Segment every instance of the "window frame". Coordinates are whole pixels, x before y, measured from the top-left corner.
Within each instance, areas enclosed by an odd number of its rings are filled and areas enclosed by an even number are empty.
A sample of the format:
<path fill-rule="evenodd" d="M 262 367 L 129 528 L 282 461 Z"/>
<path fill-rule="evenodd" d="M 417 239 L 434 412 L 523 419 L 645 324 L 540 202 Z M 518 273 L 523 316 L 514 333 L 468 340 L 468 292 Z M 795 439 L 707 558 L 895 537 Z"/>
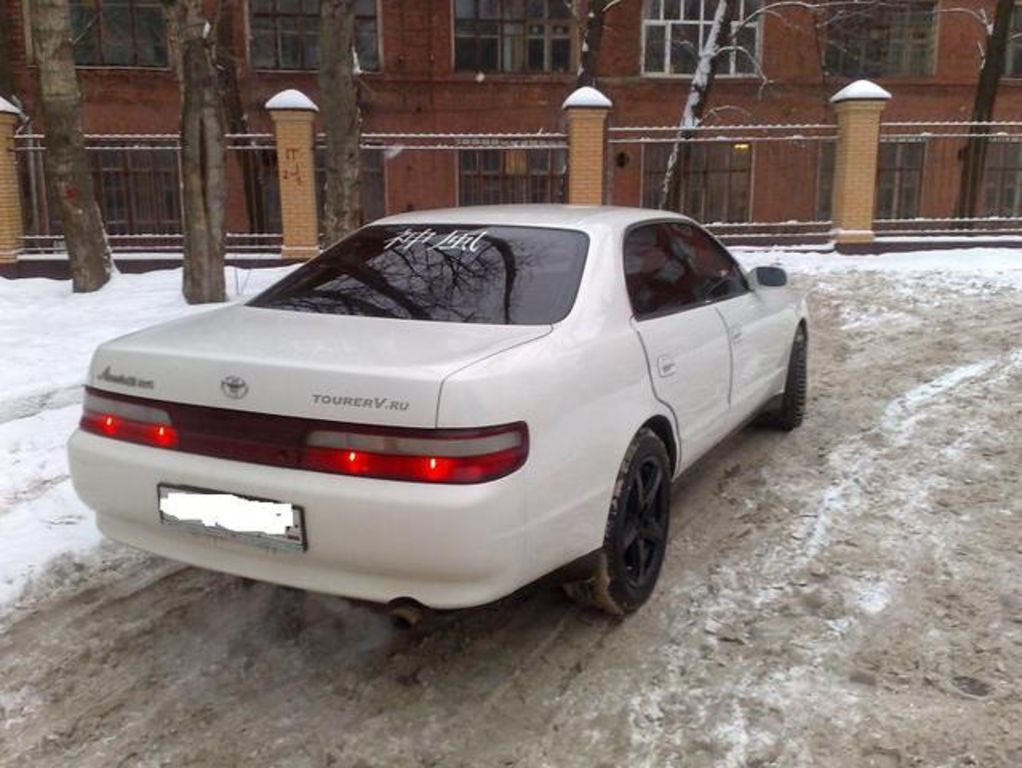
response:
<path fill-rule="evenodd" d="M 639 73 L 641 77 L 658 78 L 692 79 L 695 73 L 671 72 L 671 57 L 670 28 L 672 24 L 682 26 L 687 25 L 699 27 L 701 40 L 702 27 L 712 27 L 712 13 L 715 9 L 715 5 L 711 6 L 711 0 L 703 0 L 700 9 L 700 18 L 698 22 L 689 22 L 680 18 L 665 18 L 663 14 L 664 0 L 652 0 L 660 3 L 661 13 L 657 19 L 646 18 L 646 10 L 649 0 L 642 0 L 643 4 L 640 19 Z M 714 77 L 726 79 L 747 79 L 759 77 L 756 69 L 762 66 L 763 53 L 765 49 L 765 33 L 764 14 L 760 14 L 754 23 L 745 25 L 754 29 L 755 39 L 754 59 L 756 63 L 749 72 L 737 72 L 737 61 L 742 55 L 737 51 L 730 51 L 727 68 L 719 67 Z M 646 30 L 652 26 L 664 27 L 665 71 L 647 71 L 646 66 L 647 34 Z M 751 0 L 742 0 L 739 12 L 741 18 L 732 22 L 732 34 L 743 25 L 745 3 Z M 711 12 L 709 19 L 705 16 L 708 8 Z M 759 0 L 763 5 L 770 0 Z"/>
<path fill-rule="evenodd" d="M 920 217 L 926 178 L 927 154 L 927 142 L 920 140 L 891 140 L 885 141 L 881 138 L 878 149 L 877 165 L 876 196 L 874 208 L 874 218 L 885 220 L 909 220 Z M 905 186 L 906 174 L 918 173 L 918 182 L 916 194 L 914 215 L 908 217 L 902 209 L 901 194 Z M 892 176 L 892 205 L 889 215 L 881 215 L 880 206 L 881 176 L 886 173 Z M 906 165 L 904 155 L 907 147 L 918 147 L 920 151 L 920 161 L 918 169 Z M 893 167 L 882 164 L 881 159 L 884 145 L 894 146 L 895 161 Z"/>
<path fill-rule="evenodd" d="M 707 209 L 706 180 L 712 174 L 719 174 L 726 177 L 727 194 L 725 198 L 725 213 L 729 214 L 732 208 L 731 190 L 735 188 L 732 177 L 739 174 L 747 174 L 746 208 L 744 217 L 733 217 L 727 214 L 719 221 L 724 224 L 745 223 L 751 221 L 754 207 L 756 155 L 754 142 L 697 140 L 693 142 L 694 148 L 708 148 L 723 145 L 728 147 L 729 167 L 724 170 L 706 170 L 693 173 L 690 168 L 687 178 L 691 179 L 698 175 L 700 183 L 695 186 L 701 190 L 701 210 L 697 213 L 683 210 L 677 212 L 699 221 L 705 221 L 711 218 L 702 215 Z M 642 196 L 643 205 L 647 207 L 657 207 L 646 204 L 647 178 L 653 176 L 648 172 L 651 166 L 648 156 L 651 147 L 670 147 L 669 143 L 645 144 L 642 153 L 640 192 Z M 730 159 L 735 151 L 735 146 L 748 144 L 749 161 L 747 169 L 737 169 L 730 165 Z M 689 187 L 684 177 L 682 180 L 681 203 L 684 208 Z M 660 184 L 666 169 L 666 162 L 663 172 L 656 172 Z"/>
<path fill-rule="evenodd" d="M 130 28 L 128 32 L 133 63 L 106 63 L 104 53 L 104 0 L 93 0 L 95 19 L 90 25 L 95 24 L 95 42 L 98 61 L 83 63 L 78 63 L 76 53 L 80 43 L 76 42 L 81 36 L 82 30 L 75 31 L 74 22 L 75 7 L 86 6 L 85 2 L 72 0 L 69 6 L 69 28 L 73 36 L 72 45 L 72 55 L 75 69 L 122 69 L 156 71 L 169 71 L 171 67 L 170 47 L 167 26 L 162 4 L 159 0 L 123 0 L 130 18 Z M 162 62 L 150 64 L 138 63 L 138 40 L 136 18 L 136 8 L 140 5 L 153 8 L 159 12 L 162 46 Z M 27 52 L 30 61 L 34 62 L 30 31 L 26 26 L 27 41 Z M 27 0 L 23 9 L 26 14 L 26 25 L 28 25 Z"/>
<path fill-rule="evenodd" d="M 856 52 L 862 55 L 852 60 L 845 52 L 833 45 L 829 27 L 824 45 L 823 70 L 828 76 L 853 80 L 864 78 L 868 79 L 887 78 L 910 79 L 928 79 L 936 76 L 939 54 L 941 23 L 940 0 L 908 0 L 914 4 L 928 4 L 932 6 L 931 17 L 929 54 L 924 72 L 914 72 L 907 68 L 899 68 L 896 72 L 887 68 L 887 60 L 883 62 L 883 70 L 874 73 L 867 71 L 865 67 L 871 59 L 869 45 L 869 41 L 866 37 L 872 29 L 883 29 L 875 24 L 875 18 L 872 14 L 864 18 L 866 22 L 859 29 L 862 45 Z M 888 7 L 880 10 L 888 15 L 887 30 L 882 47 L 887 50 L 891 49 L 892 36 L 890 31 L 895 28 L 893 14 L 909 14 L 914 11 L 901 6 L 896 9 Z M 911 60 L 909 35 L 901 40 L 902 48 L 899 55 L 899 65 Z M 831 68 L 831 53 L 837 49 L 839 53 L 841 65 Z M 850 71 L 843 65 L 847 61 L 857 62 L 858 68 Z M 906 24 L 901 27 L 905 32 L 912 27 Z"/>
<path fill-rule="evenodd" d="M 486 178 L 481 169 L 481 152 L 499 152 L 501 163 L 500 171 L 492 175 L 502 184 L 509 180 L 521 178 L 528 186 L 532 178 L 539 177 L 545 180 L 547 190 L 552 193 L 547 200 L 539 203 L 550 203 L 554 204 L 567 202 L 568 150 L 564 148 L 527 147 L 503 148 L 477 147 L 459 148 L 455 157 L 456 205 L 463 207 L 494 204 L 501 205 L 534 202 L 529 199 L 518 201 L 505 199 L 503 193 L 499 202 L 469 202 L 464 199 L 466 173 L 462 167 L 462 153 L 475 153 L 477 165 L 476 170 L 470 172 L 479 182 Z M 521 151 L 526 153 L 524 159 L 526 171 L 524 174 L 509 174 L 506 169 L 507 152 Z M 548 155 L 548 170 L 542 173 L 532 173 L 529 164 L 529 152 L 542 152 Z M 555 170 L 558 166 L 556 153 L 562 153 L 560 166 L 564 169 L 559 173 Z"/>
<path fill-rule="evenodd" d="M 1012 27 L 1009 37 L 1006 53 L 1006 59 L 1004 69 L 1004 77 L 1016 79 L 1022 78 L 1022 0 L 1016 0 L 1013 16 Z M 1017 60 L 1019 64 L 1017 71 L 1013 71 L 1013 65 Z"/>
<path fill-rule="evenodd" d="M 264 12 L 256 13 L 253 0 L 247 0 L 244 4 L 244 21 L 246 33 L 246 54 L 248 64 L 255 73 L 287 73 L 292 72 L 309 73 L 318 71 L 318 61 L 310 66 L 303 66 L 298 68 L 280 66 L 280 55 L 279 42 L 280 32 L 279 19 L 284 18 L 296 18 L 302 21 L 302 33 L 305 34 L 310 19 L 314 21 L 312 25 L 314 31 L 318 36 L 319 16 L 318 4 L 316 13 L 282 13 L 276 10 L 280 0 L 272 0 L 275 10 L 271 13 Z M 257 15 L 262 18 L 268 18 L 274 21 L 273 29 L 277 46 L 275 53 L 276 66 L 268 66 L 256 63 L 253 51 L 255 38 L 254 33 L 256 26 L 254 22 Z M 359 67 L 362 74 L 373 74 L 383 71 L 382 19 L 380 11 L 380 0 L 372 0 L 374 12 L 372 18 L 375 28 L 376 65 L 372 68 L 366 68 L 364 61 L 359 56 Z M 360 19 L 364 21 L 370 18 L 364 14 L 360 15 L 356 13 L 354 36 L 356 47 L 358 43 L 358 26 Z M 306 65 L 307 50 L 302 48 L 302 64 Z"/>
<path fill-rule="evenodd" d="M 984 166 L 980 200 L 982 218 L 1022 218 L 1022 139 L 1012 137 L 999 140 L 991 137 Z M 1007 147 L 1013 145 L 1016 158 L 1014 165 L 1004 162 L 1003 153 L 997 166 L 992 166 L 990 150 L 995 147 Z M 1005 190 L 1014 186 L 1015 196 L 1013 208 L 1009 211 L 1002 206 Z M 992 186 L 996 188 L 996 196 L 994 208 L 990 211 L 988 192 Z M 1014 184 L 1005 183 L 1009 178 L 1013 178 Z"/>
<path fill-rule="evenodd" d="M 619 263 L 626 296 L 634 320 L 639 323 L 683 313 L 745 296 L 753 292 L 743 269 L 724 244 L 705 227 L 697 222 L 686 218 L 656 217 L 627 225 L 622 235 L 620 248 L 621 258 Z M 741 288 L 739 292 L 717 298 L 706 298 L 675 306 L 669 306 L 653 312 L 640 314 L 636 309 L 631 292 L 628 286 L 628 274 L 625 268 L 625 249 L 628 238 L 635 231 L 645 226 L 686 225 L 692 227 L 706 237 L 711 246 L 726 258 L 738 277 Z"/>
<path fill-rule="evenodd" d="M 529 69 L 528 64 L 529 19 L 539 19 L 539 17 L 529 17 L 526 4 L 526 13 L 523 17 L 505 18 L 503 14 L 504 3 L 510 0 L 495 0 L 500 4 L 497 16 L 492 20 L 497 26 L 496 38 L 498 47 L 497 51 L 498 65 L 502 58 L 504 35 L 502 31 L 505 24 L 521 24 L 524 44 L 523 69 L 483 69 L 478 66 L 480 58 L 478 48 L 480 35 L 476 32 L 473 37 L 476 50 L 476 68 L 458 68 L 458 21 L 481 21 L 478 12 L 478 0 L 475 0 L 477 15 L 470 19 L 458 17 L 457 0 L 449 0 L 451 41 L 450 60 L 451 71 L 455 77 L 482 74 L 489 76 L 505 77 L 546 75 L 550 76 L 573 77 L 579 64 L 579 31 L 574 19 L 570 14 L 562 19 L 548 15 L 550 6 L 564 0 L 544 0 L 544 15 L 541 20 L 544 26 L 544 69 Z M 548 68 L 552 57 L 550 46 L 552 40 L 557 38 L 550 36 L 550 28 L 561 20 L 568 28 L 567 39 L 569 47 L 569 58 L 567 66 L 563 71 Z"/>

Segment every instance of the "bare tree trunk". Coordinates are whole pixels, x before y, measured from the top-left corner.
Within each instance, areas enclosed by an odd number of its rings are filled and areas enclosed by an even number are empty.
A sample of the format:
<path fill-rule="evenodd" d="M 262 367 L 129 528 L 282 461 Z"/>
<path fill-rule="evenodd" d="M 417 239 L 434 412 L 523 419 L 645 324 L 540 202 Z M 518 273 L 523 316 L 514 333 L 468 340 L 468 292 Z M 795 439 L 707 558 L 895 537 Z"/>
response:
<path fill-rule="evenodd" d="M 30 7 L 32 33 L 37 65 L 37 83 L 46 137 L 44 159 L 49 197 L 58 212 L 67 247 L 74 292 L 89 292 L 98 290 L 109 280 L 112 269 L 110 251 L 99 209 L 95 199 L 92 174 L 85 146 L 81 117 L 81 99 L 73 57 L 68 0 L 31 0 Z"/>
<path fill-rule="evenodd" d="M 235 56 L 233 51 L 235 14 L 240 14 L 241 10 L 231 10 L 222 16 L 217 27 L 217 55 L 216 60 L 226 111 L 226 123 L 230 133 L 245 134 L 249 132 L 248 119 L 242 102 Z M 263 167 L 256 152 L 250 151 L 236 152 L 241 168 L 245 203 L 250 232 L 267 232 L 267 226 L 262 189 L 265 183 Z M 250 144 L 252 140 L 246 140 L 246 144 Z"/>
<path fill-rule="evenodd" d="M 581 30 L 581 44 L 579 68 L 577 78 L 577 87 L 596 87 L 596 75 L 604 28 L 606 12 L 620 0 L 588 0 L 588 8 L 582 9 L 579 0 L 575 0 L 571 7 L 576 23 Z"/>
<path fill-rule="evenodd" d="M 722 47 L 730 44 L 732 23 L 735 15 L 735 0 L 718 0 L 713 23 L 701 50 L 679 125 L 678 133 L 669 158 L 662 186 L 658 208 L 662 210 L 681 210 L 682 182 L 692 154 L 688 141 L 693 135 L 691 130 L 700 124 L 713 86 L 718 68 L 718 55 Z"/>
<path fill-rule="evenodd" d="M 358 101 L 358 73 L 355 66 L 355 31 L 354 26 L 355 0 L 321 0 L 321 11 L 318 54 L 319 58 L 318 82 L 325 128 L 326 155 L 325 208 L 323 219 L 325 242 L 334 242 L 360 226 L 362 222 L 360 157 L 361 119 Z"/>
<path fill-rule="evenodd" d="M 181 146 L 182 206 L 184 233 L 184 260 L 183 293 L 190 304 L 225 301 L 224 270 L 225 126 L 218 76 L 215 64 L 215 37 L 210 24 L 204 16 L 202 0 L 172 0 L 169 9 L 181 95 Z"/>
<path fill-rule="evenodd" d="M 1012 31 L 1013 14 L 1016 8 L 1016 0 L 998 0 L 993 27 L 989 31 L 986 43 L 984 61 L 977 87 L 972 115 L 972 123 L 990 122 L 993 118 L 1000 80 L 1003 75 L 1008 44 Z M 978 212 L 990 130 L 988 126 L 975 126 L 970 127 L 970 137 L 962 155 L 962 172 L 955 212 L 956 218 L 975 218 Z M 968 228 L 972 223 L 965 223 Z"/>

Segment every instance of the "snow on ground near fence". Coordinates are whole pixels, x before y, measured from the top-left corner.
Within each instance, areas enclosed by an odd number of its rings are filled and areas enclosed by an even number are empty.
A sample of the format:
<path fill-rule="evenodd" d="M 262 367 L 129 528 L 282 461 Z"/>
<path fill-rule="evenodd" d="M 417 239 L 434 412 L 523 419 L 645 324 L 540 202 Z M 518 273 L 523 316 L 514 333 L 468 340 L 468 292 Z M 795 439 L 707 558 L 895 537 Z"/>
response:
<path fill-rule="evenodd" d="M 212 309 L 186 306 L 180 295 L 181 270 L 120 276 L 96 295 L 71 295 L 68 282 L 37 279 L 13 281 L 0 279 L 0 336 L 3 340 L 5 365 L 0 371 L 0 449 L 3 453 L 4 474 L 0 475 L 0 606 L 11 603 L 51 559 L 64 554 L 86 558 L 100 540 L 89 511 L 75 498 L 68 476 L 64 446 L 79 417 L 81 387 L 92 350 L 102 341 L 161 321 Z M 817 280 L 840 279 L 848 273 L 882 272 L 894 280 L 905 279 L 908 293 L 916 279 L 946 283 L 951 293 L 966 284 L 993 284 L 1022 290 L 1022 253 L 1007 249 L 972 249 L 910 252 L 876 256 L 845 257 L 840 255 L 744 248 L 737 251 L 744 265 L 781 264 L 806 286 Z M 286 269 L 229 270 L 227 283 L 234 301 L 251 296 L 284 274 Z M 870 317 L 851 317 L 843 327 L 849 330 Z"/>
<path fill-rule="evenodd" d="M 101 342 L 165 320 L 211 310 L 210 306 L 187 306 L 180 294 L 181 270 L 134 275 L 117 275 L 109 286 L 94 294 L 71 295 L 69 282 L 45 279 L 0 280 L 0 328 L 5 364 L 0 369 L 0 448 L 4 468 L 0 478 L 0 606 L 10 602 L 48 561 L 61 554 L 88 551 L 101 541 L 89 511 L 75 496 L 69 480 L 64 447 L 80 416 L 81 387 L 93 349 Z M 227 273 L 227 285 L 232 301 L 250 297 L 291 269 L 238 270 L 230 268 Z"/>

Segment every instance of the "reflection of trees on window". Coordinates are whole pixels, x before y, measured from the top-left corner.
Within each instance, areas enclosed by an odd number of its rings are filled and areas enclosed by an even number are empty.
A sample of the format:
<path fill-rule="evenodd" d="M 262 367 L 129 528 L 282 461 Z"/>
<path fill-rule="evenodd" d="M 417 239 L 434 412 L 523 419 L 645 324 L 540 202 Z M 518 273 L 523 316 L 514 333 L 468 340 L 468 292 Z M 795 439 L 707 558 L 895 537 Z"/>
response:
<path fill-rule="evenodd" d="M 571 15 L 568 3 L 563 0 L 454 0 L 455 14 L 455 69 L 488 72 L 568 72 L 572 69 Z"/>
<path fill-rule="evenodd" d="M 897 3 L 864 3 L 862 8 L 838 7 L 827 20 L 825 65 L 828 73 L 852 78 L 894 76 L 928 76 L 933 74 L 936 45 L 936 0 L 902 0 Z"/>
<path fill-rule="evenodd" d="M 91 66 L 166 67 L 168 62 L 163 12 L 160 0 L 70 0 L 70 15 L 72 31 L 75 41 L 74 52 L 76 65 Z"/>
<path fill-rule="evenodd" d="M 366 228 L 333 247 L 252 302 L 257 306 L 313 312 L 438 321 L 498 324 L 547 324 L 564 318 L 573 303 L 585 258 L 587 238 L 578 232 L 512 227 L 459 228 L 449 225 Z"/>
<path fill-rule="evenodd" d="M 699 55 L 712 27 L 717 5 L 717 0 L 645 0 L 643 12 L 643 71 L 647 74 L 694 74 Z M 718 61 L 718 74 L 751 74 L 755 72 L 753 59 L 759 59 L 759 23 L 756 17 L 743 24 L 747 18 L 761 8 L 762 0 L 732 0 L 736 6 L 732 30 L 737 36 L 735 46 L 747 51 L 749 55 L 736 50 L 721 54 Z"/>
<path fill-rule="evenodd" d="M 566 151 L 558 149 L 509 149 L 505 150 L 460 150 L 459 155 L 459 205 L 503 204 L 514 203 L 547 203 L 564 201 L 564 179 L 566 171 Z"/>
<path fill-rule="evenodd" d="M 992 141 L 987 150 L 982 199 L 982 216 L 1017 217 L 1022 215 L 1022 142 L 1014 141 Z"/>
<path fill-rule="evenodd" d="M 258 69 L 314 70 L 317 66 L 320 0 L 250 0 L 251 60 L 252 66 Z M 375 0 L 357 0 L 355 14 L 356 48 L 361 69 L 365 71 L 379 70 L 378 33 Z"/>
<path fill-rule="evenodd" d="M 747 143 L 713 142 L 690 143 L 682 166 L 681 189 L 682 213 L 704 222 L 740 222 L 749 220 L 752 158 L 752 146 Z M 649 144 L 644 148 L 643 163 L 643 206 L 657 208 L 671 144 Z"/>

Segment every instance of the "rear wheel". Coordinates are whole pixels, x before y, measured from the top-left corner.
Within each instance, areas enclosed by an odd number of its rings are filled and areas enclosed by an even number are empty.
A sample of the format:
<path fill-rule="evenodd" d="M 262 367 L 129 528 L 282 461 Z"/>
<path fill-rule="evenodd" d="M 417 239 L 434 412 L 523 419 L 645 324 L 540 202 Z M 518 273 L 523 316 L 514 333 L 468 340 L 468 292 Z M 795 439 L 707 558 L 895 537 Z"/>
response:
<path fill-rule="evenodd" d="M 764 413 L 760 420 L 765 426 L 790 431 L 801 425 L 804 419 L 807 395 L 807 335 L 804 327 L 800 325 L 796 333 L 790 354 L 785 389 L 780 406 L 776 410 Z"/>
<path fill-rule="evenodd" d="M 589 579 L 566 586 L 570 595 L 581 602 L 597 606 L 614 615 L 623 615 L 635 611 L 649 598 L 657 582 L 666 550 L 669 524 L 671 475 L 667 451 L 663 443 L 652 430 L 643 428 L 636 436 L 626 453 L 620 469 L 610 507 L 603 546 L 594 573 Z"/>

